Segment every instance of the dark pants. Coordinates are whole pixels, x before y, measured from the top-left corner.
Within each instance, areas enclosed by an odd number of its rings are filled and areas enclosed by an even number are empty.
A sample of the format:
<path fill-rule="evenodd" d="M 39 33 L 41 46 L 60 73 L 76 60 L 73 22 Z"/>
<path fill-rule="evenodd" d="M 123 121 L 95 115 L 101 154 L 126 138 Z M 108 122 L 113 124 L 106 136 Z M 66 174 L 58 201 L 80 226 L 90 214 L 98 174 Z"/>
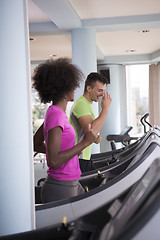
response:
<path fill-rule="evenodd" d="M 80 168 L 82 173 L 88 172 L 94 170 L 95 168 L 92 162 L 92 160 L 89 160 L 79 159 Z"/>
<path fill-rule="evenodd" d="M 44 203 L 61 200 L 64 199 L 79 195 L 80 194 L 84 193 L 85 191 L 81 185 L 78 180 L 70 181 L 61 181 L 54 179 L 50 176 L 48 175 L 42 187 L 41 195 L 41 199 L 43 203 Z"/>

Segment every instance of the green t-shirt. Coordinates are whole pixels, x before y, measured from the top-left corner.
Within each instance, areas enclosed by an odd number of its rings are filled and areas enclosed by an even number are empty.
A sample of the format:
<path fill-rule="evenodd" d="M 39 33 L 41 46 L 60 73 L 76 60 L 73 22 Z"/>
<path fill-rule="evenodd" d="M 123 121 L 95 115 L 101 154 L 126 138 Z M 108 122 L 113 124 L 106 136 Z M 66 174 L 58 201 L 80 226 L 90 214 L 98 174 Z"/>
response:
<path fill-rule="evenodd" d="M 75 129 L 76 137 L 76 143 L 77 143 L 82 139 L 84 134 L 84 130 L 81 127 L 78 121 L 79 118 L 86 115 L 91 115 L 94 121 L 95 117 L 95 116 L 92 105 L 84 96 L 81 96 L 73 105 L 70 116 L 70 122 L 74 128 Z M 91 152 L 91 146 L 93 145 L 89 145 L 88 147 L 84 149 L 82 153 L 79 157 L 86 160 L 90 160 Z"/>

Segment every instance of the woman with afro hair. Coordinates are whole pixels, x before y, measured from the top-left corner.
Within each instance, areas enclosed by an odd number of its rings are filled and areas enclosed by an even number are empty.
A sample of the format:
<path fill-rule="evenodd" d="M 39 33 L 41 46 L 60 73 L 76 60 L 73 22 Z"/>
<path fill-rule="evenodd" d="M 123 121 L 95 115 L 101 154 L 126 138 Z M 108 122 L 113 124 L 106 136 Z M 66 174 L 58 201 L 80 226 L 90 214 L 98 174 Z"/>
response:
<path fill-rule="evenodd" d="M 46 112 L 44 122 L 37 132 L 34 137 L 34 146 L 39 145 L 39 152 L 45 152 L 46 156 L 48 168 L 47 173 L 47 177 L 42 187 L 41 195 L 41 199 L 43 203 L 60 200 L 65 198 L 69 198 L 85 192 L 78 180 L 80 178 L 81 174 L 78 157 L 82 150 L 88 146 L 96 140 L 96 135 L 89 125 L 82 140 L 76 145 L 75 144 L 76 135 L 74 129 L 71 125 L 65 112 L 68 101 L 74 101 L 74 90 L 78 87 L 83 76 L 82 72 L 66 58 L 61 58 L 56 60 L 48 60 L 35 68 L 33 79 L 33 86 L 37 91 L 42 103 L 51 103 Z"/>

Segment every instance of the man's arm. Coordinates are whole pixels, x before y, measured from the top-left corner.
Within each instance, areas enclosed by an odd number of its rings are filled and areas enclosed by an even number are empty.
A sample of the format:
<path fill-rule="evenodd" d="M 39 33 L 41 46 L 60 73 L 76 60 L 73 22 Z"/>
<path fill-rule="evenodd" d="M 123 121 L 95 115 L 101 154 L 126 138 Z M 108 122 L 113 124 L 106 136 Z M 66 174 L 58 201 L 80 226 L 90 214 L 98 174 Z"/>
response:
<path fill-rule="evenodd" d="M 35 134 L 34 137 L 34 151 L 40 153 L 46 153 L 46 149 L 44 141 L 43 127 L 43 123 L 38 129 Z"/>
<path fill-rule="evenodd" d="M 91 126 L 95 133 L 98 134 L 100 131 L 105 121 L 108 111 L 110 104 L 112 100 L 110 94 L 108 93 L 104 93 L 103 97 L 102 98 L 101 105 L 102 109 L 100 114 L 94 121 L 91 115 L 87 115 L 83 116 L 78 119 L 80 125 L 85 131 L 87 128 L 88 124 L 91 124 Z"/>

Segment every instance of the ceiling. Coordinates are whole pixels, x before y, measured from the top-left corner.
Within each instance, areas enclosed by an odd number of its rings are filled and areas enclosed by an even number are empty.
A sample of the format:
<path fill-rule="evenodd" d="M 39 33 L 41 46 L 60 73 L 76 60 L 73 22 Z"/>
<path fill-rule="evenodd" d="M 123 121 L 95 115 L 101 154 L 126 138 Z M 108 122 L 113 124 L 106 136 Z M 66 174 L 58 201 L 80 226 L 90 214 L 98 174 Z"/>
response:
<path fill-rule="evenodd" d="M 43 61 L 50 58 L 52 54 L 52 58 L 65 57 L 72 58 L 71 29 L 76 28 L 96 28 L 96 34 L 97 56 L 97 61 L 101 63 L 118 63 L 122 64 L 141 63 L 154 63 L 160 61 L 160 0 L 111 0 L 56 0 L 27 0 L 28 4 L 28 14 L 30 38 L 35 39 L 30 41 L 30 54 L 32 62 L 36 62 Z"/>

